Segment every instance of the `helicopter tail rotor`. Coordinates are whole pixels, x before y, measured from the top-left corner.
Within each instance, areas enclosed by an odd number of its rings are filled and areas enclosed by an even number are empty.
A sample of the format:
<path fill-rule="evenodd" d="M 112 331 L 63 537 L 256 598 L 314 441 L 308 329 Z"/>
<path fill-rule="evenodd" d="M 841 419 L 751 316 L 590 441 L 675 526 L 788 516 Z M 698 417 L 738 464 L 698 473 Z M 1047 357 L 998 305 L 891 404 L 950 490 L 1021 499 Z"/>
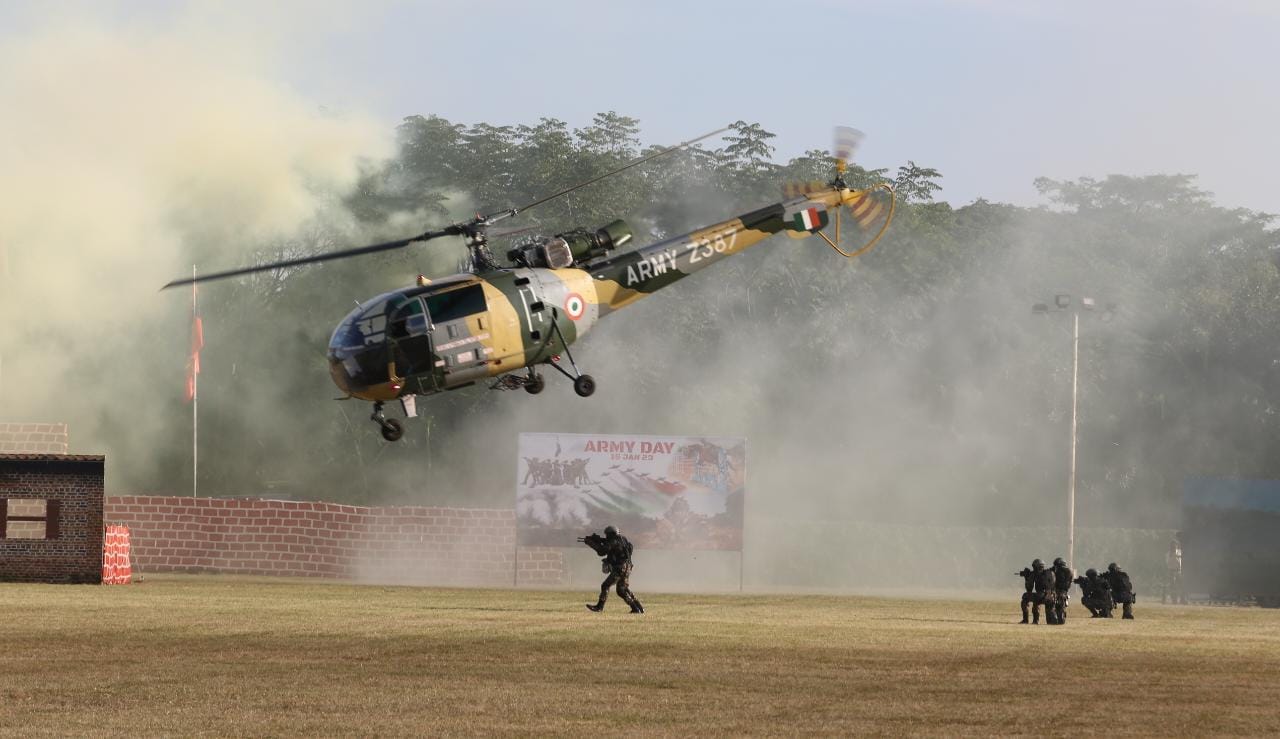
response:
<path fill-rule="evenodd" d="M 851 190 L 845 180 L 848 166 L 864 136 L 863 132 L 847 127 L 836 127 L 832 151 L 834 175 L 830 182 L 792 182 L 784 184 L 783 193 L 790 206 L 784 214 L 788 235 L 793 238 L 805 238 L 816 233 L 836 252 L 847 258 L 864 255 L 876 245 L 886 232 L 896 210 L 896 196 L 892 184 L 883 182 L 861 190 Z M 851 215 L 851 228 L 842 230 L 842 212 L 847 206 Z M 834 239 L 823 231 L 834 220 Z"/>

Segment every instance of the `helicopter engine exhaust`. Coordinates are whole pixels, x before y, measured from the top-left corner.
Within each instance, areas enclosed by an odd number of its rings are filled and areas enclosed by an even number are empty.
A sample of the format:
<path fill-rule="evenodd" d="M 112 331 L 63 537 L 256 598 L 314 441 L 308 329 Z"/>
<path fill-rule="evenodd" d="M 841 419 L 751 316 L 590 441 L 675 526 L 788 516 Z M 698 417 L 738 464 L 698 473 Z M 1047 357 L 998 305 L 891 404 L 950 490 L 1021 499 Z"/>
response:
<path fill-rule="evenodd" d="M 585 266 L 608 255 L 609 252 L 627 244 L 633 239 L 633 232 L 624 219 L 617 219 L 593 232 L 581 228 L 554 236 L 541 242 L 511 249 L 507 255 L 509 260 L 518 265 L 533 268 L 561 269 L 576 265 Z"/>

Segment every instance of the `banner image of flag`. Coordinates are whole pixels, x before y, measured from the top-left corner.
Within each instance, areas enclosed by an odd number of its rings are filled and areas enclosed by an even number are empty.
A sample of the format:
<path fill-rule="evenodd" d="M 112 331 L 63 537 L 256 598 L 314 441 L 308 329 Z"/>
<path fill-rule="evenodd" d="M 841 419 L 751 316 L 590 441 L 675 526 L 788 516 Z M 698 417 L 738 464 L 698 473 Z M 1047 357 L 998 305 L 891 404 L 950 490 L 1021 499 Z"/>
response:
<path fill-rule="evenodd" d="M 185 398 L 187 402 L 193 401 L 197 394 L 197 377 L 200 372 L 200 352 L 204 344 L 203 340 L 202 321 L 198 311 L 196 288 L 193 284 L 192 289 L 192 316 L 190 354 L 187 365 L 186 386 L 186 393 Z"/>
<path fill-rule="evenodd" d="M 809 207 L 796 212 L 792 218 L 795 230 L 812 231 L 818 230 L 826 226 L 829 220 L 826 210 L 818 207 Z"/>

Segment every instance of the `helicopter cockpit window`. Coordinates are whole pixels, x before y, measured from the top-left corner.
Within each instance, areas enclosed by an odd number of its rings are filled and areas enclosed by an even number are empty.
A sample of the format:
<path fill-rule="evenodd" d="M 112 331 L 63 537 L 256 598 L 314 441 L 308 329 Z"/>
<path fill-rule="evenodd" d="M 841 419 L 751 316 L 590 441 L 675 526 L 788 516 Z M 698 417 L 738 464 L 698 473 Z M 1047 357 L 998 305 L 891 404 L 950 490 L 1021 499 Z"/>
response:
<path fill-rule="evenodd" d="M 397 307 L 391 314 L 388 333 L 393 338 L 398 339 L 426 334 L 428 327 L 428 321 L 421 300 L 415 297 Z"/>
<path fill-rule="evenodd" d="M 330 350 L 345 355 L 368 346 L 380 344 L 384 341 L 387 322 L 387 314 L 391 300 L 400 296 L 396 294 L 384 294 L 366 303 L 349 314 L 337 328 L 331 338 Z"/>
<path fill-rule="evenodd" d="M 462 288 L 426 296 L 427 309 L 433 321 L 438 324 L 443 323 L 486 311 L 487 307 L 482 286 L 478 284 L 474 284 Z"/>

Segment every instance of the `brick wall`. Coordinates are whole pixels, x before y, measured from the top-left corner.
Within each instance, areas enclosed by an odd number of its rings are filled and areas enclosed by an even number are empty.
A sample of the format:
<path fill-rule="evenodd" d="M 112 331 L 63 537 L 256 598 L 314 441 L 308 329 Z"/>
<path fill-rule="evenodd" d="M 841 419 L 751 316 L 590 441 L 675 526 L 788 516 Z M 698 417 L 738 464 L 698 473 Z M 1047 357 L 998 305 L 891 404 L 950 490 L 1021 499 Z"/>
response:
<path fill-rule="evenodd" d="M 364 507 L 328 503 L 247 499 L 124 496 L 107 498 L 106 521 L 130 527 L 135 569 L 142 572 L 199 572 L 339 578 L 384 583 L 505 586 L 516 582 L 513 571 L 516 565 L 514 512 L 510 509 L 467 509 L 428 507 Z M 559 550 L 521 547 L 518 557 L 519 584 L 550 586 L 564 583 L 564 562 Z"/>
<path fill-rule="evenodd" d="M 57 537 L 50 539 L 0 538 L 0 581 L 51 582 L 101 582 L 104 490 L 104 458 L 100 456 L 81 456 L 38 454 L 0 454 L 0 514 L 7 515 L 11 505 L 15 512 L 29 508 L 21 501 L 46 500 L 46 513 L 56 508 Z M 19 526 L 30 526 L 31 522 L 13 522 L 4 528 L 17 532 Z"/>
<path fill-rule="evenodd" d="M 69 450 L 69 434 L 67 424 L 63 423 L 0 423 L 0 453 L 32 453 L 67 454 Z"/>

